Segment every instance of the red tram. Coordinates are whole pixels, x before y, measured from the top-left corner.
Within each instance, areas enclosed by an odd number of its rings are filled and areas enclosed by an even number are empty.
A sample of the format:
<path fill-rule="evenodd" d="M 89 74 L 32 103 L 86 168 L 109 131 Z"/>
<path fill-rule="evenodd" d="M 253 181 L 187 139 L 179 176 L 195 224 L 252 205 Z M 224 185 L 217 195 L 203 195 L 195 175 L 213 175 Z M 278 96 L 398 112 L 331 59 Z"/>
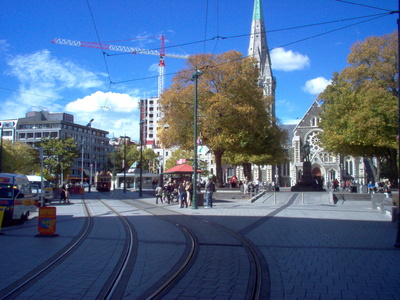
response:
<path fill-rule="evenodd" d="M 111 185 L 111 179 L 112 177 L 110 172 L 105 173 L 103 171 L 95 175 L 95 186 L 98 191 L 110 191 Z"/>

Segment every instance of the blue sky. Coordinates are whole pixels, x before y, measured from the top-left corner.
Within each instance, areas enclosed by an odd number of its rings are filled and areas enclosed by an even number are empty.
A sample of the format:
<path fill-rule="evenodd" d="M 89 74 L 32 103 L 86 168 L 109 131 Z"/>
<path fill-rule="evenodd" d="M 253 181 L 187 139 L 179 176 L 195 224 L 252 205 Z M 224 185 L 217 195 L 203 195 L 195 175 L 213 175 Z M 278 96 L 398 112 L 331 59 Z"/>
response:
<path fill-rule="evenodd" d="M 137 140 L 139 135 L 138 99 L 157 96 L 158 56 L 140 54 L 134 55 L 108 51 L 113 56 L 104 56 L 99 49 L 66 46 L 50 43 L 55 37 L 90 42 L 106 41 L 110 44 L 155 49 L 160 47 L 160 34 L 166 37 L 166 53 L 177 54 L 220 53 L 236 49 L 247 56 L 254 0 L 199 0 L 195 1 L 183 0 L 162 1 L 158 0 L 87 0 L 0 0 L 0 119 L 10 119 L 22 117 L 30 110 L 48 110 L 52 112 L 67 112 L 75 115 L 75 122 L 85 126 L 94 117 L 93 127 L 109 131 L 111 136 L 127 135 Z M 396 0 L 351 0 L 347 1 L 325 0 L 263 0 L 263 11 L 272 61 L 273 73 L 277 80 L 276 101 L 276 115 L 283 124 L 292 124 L 302 118 L 317 96 L 329 82 L 333 73 L 347 66 L 346 60 L 352 45 L 370 36 L 379 36 L 396 31 L 398 14 L 385 15 L 388 11 L 372 8 L 376 7 L 392 11 L 398 10 Z M 167 57 L 165 82 L 167 89 L 174 73 L 185 67 L 185 59 Z M 315 26 L 307 26 L 331 21 L 341 21 Z M 345 2 L 361 4 L 353 5 Z"/>

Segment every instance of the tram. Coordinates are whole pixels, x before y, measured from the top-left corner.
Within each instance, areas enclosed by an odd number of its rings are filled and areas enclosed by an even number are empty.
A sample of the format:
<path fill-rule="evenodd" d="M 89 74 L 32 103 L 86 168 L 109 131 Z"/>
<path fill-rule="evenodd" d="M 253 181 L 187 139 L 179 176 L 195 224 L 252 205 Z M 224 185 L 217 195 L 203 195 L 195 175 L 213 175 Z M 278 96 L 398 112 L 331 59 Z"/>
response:
<path fill-rule="evenodd" d="M 98 191 L 110 191 L 111 185 L 111 179 L 112 177 L 110 172 L 106 172 L 100 171 L 102 172 L 97 173 L 95 177 L 95 186 Z"/>
<path fill-rule="evenodd" d="M 38 210 L 39 202 L 39 195 L 38 193 L 39 187 L 31 185 L 26 175 L 7 173 L 0 173 L 0 217 L 3 216 L 3 224 L 11 222 L 17 222 L 22 223 L 28 219 L 30 212 L 34 212 Z"/>

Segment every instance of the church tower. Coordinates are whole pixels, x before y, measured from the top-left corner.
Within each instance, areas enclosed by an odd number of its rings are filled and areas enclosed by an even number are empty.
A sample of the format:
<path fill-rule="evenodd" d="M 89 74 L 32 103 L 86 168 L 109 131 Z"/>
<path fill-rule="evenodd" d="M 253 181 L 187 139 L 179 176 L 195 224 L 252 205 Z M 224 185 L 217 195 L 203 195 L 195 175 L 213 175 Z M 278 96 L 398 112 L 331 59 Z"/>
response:
<path fill-rule="evenodd" d="M 274 118 L 275 116 L 275 97 L 276 81 L 272 74 L 271 62 L 267 43 L 266 32 L 264 22 L 261 0 L 254 0 L 254 8 L 251 29 L 250 43 L 248 52 L 248 56 L 257 58 L 258 63 L 258 67 L 260 71 L 259 85 L 263 88 L 264 96 L 272 96 L 273 102 L 271 105 L 271 113 Z"/>

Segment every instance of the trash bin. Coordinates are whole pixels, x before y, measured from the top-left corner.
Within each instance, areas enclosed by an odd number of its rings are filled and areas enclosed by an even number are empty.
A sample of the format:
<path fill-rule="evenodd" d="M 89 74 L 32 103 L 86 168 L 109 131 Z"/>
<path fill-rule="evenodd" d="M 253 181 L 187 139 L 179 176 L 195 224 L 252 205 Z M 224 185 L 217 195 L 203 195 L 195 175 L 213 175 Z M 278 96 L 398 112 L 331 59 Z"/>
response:
<path fill-rule="evenodd" d="M 353 193 L 357 193 L 357 186 L 351 186 L 350 188 L 350 192 Z"/>
<path fill-rule="evenodd" d="M 197 192 L 196 197 L 197 206 L 204 206 L 204 194 L 200 193 L 198 193 Z"/>

